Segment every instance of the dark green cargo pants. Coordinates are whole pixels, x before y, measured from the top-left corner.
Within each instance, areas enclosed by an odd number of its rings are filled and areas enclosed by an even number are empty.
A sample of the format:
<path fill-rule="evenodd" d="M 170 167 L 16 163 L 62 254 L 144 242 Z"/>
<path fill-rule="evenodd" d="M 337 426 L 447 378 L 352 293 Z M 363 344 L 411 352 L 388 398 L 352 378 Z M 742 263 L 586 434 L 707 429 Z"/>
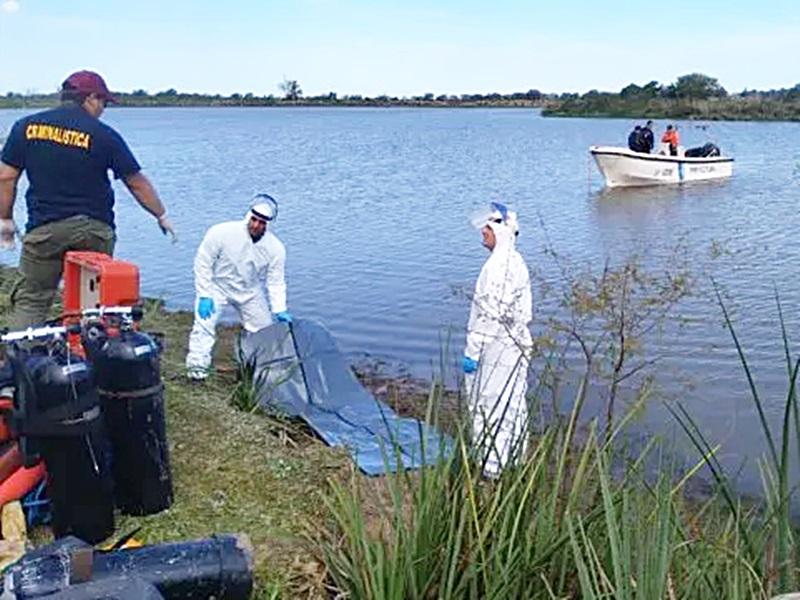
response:
<path fill-rule="evenodd" d="M 70 250 L 85 250 L 102 252 L 112 255 L 116 238 L 113 228 L 103 222 L 81 215 L 42 225 L 32 230 L 24 236 L 19 266 L 19 275 L 11 295 L 13 311 L 11 326 L 15 329 L 21 329 L 46 320 L 62 275 L 64 254 Z"/>

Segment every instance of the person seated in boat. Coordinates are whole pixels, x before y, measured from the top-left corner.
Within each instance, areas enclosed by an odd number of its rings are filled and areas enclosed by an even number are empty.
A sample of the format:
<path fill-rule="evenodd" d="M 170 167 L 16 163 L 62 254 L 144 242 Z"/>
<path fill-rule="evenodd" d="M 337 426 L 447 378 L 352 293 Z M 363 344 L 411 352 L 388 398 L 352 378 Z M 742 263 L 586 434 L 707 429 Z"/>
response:
<path fill-rule="evenodd" d="M 642 144 L 641 127 L 638 125 L 636 125 L 633 131 L 629 134 L 628 139 L 628 146 L 630 150 L 637 152 L 642 152 Z"/>
<path fill-rule="evenodd" d="M 641 132 L 642 148 L 641 152 L 647 153 L 651 152 L 654 146 L 654 136 L 652 128 L 653 122 L 652 120 L 648 120 L 645 125 L 645 126 L 641 128 Z"/>
<path fill-rule="evenodd" d="M 670 155 L 677 156 L 679 143 L 679 136 L 676 125 L 668 124 L 666 130 L 661 139 L 662 144 L 668 144 L 669 146 Z"/>

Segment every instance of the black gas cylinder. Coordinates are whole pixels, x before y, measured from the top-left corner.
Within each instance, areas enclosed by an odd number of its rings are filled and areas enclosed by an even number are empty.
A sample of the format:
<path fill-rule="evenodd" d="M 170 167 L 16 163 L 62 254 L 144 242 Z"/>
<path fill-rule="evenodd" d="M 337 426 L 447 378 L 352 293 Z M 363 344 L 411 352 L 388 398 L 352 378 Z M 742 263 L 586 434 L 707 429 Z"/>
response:
<path fill-rule="evenodd" d="M 48 350 L 13 351 L 8 355 L 14 368 L 15 392 L 14 428 L 21 437 L 20 446 L 28 464 L 42 457 L 48 471 L 48 491 L 53 507 L 52 529 L 56 537 L 73 535 L 92 543 L 102 541 L 114 531 L 113 502 L 113 481 L 111 477 L 109 445 L 90 365 L 62 347 L 60 351 Z"/>
<path fill-rule="evenodd" d="M 112 445 L 113 469 L 117 505 L 125 514 L 142 515 L 157 513 L 169 507 L 174 501 L 166 431 L 162 381 L 160 371 L 160 346 L 154 338 L 147 334 L 132 330 L 122 330 L 112 335 L 96 334 L 94 339 L 84 341 L 88 357 L 93 366 L 98 392 L 100 396 L 106 425 Z"/>

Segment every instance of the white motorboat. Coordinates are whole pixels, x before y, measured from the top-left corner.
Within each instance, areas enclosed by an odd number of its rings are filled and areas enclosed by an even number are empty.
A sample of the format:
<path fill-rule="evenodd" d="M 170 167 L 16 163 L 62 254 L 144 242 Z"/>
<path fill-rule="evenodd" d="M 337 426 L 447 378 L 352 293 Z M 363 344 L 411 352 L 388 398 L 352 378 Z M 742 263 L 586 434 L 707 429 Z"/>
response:
<path fill-rule="evenodd" d="M 589 148 L 608 187 L 626 187 L 681 183 L 689 181 L 708 180 L 731 177 L 733 170 L 733 158 L 720 156 L 695 157 L 640 153 L 622 147 L 604 146 L 593 146 Z"/>

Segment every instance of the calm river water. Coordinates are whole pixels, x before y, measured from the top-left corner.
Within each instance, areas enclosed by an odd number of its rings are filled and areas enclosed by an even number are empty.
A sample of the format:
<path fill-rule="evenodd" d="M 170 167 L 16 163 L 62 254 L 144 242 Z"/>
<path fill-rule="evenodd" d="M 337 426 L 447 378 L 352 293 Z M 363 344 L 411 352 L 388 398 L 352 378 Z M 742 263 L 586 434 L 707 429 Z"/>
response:
<path fill-rule="evenodd" d="M 468 225 L 468 213 L 490 200 L 507 201 L 519 211 L 522 226 L 518 248 L 544 278 L 558 279 L 554 262 L 544 254 L 545 230 L 554 249 L 576 263 L 620 262 L 637 253 L 655 272 L 666 264 L 678 242 L 686 245 L 698 284 L 696 294 L 677 308 L 686 325 L 650 342 L 651 352 L 662 357 L 657 376 L 661 397 L 681 398 L 713 439 L 722 443 L 726 464 L 733 466 L 764 449 L 743 373 L 708 282 L 712 275 L 729 297 L 736 324 L 773 422 L 778 423 L 786 388 L 786 370 L 774 297 L 776 287 L 781 295 L 790 339 L 800 343 L 800 243 L 796 242 L 800 224 L 800 123 L 711 123 L 705 131 L 690 123 L 682 124 L 682 142 L 689 147 L 713 140 L 736 159 L 733 178 L 726 182 L 606 193 L 586 150 L 593 144 L 623 144 L 631 124 L 624 120 L 547 119 L 528 109 L 235 109 L 111 109 L 103 118 L 123 134 L 165 200 L 180 235 L 179 245 L 170 245 L 121 186 L 117 186 L 118 256 L 140 264 L 145 294 L 163 296 L 172 308 L 189 308 L 193 298 L 192 260 L 194 252 L 208 225 L 243 216 L 252 193 L 264 191 L 279 199 L 280 215 L 275 231 L 288 247 L 289 308 L 297 315 L 322 319 L 350 355 L 385 360 L 426 378 L 439 363 L 440 347 L 450 331 L 454 355 L 461 352 L 468 301 L 454 290 L 471 288 L 485 256 L 478 233 Z M 644 422 L 648 428 L 666 428 L 670 418 L 655 403 Z M 0 132 L 5 132 L 24 111 L 0 111 Z M 539 318 L 558 307 L 534 301 Z M 24 222 L 24 202 L 19 201 L 17 219 Z M 7 253 L 0 260 L 11 264 L 16 258 Z"/>

